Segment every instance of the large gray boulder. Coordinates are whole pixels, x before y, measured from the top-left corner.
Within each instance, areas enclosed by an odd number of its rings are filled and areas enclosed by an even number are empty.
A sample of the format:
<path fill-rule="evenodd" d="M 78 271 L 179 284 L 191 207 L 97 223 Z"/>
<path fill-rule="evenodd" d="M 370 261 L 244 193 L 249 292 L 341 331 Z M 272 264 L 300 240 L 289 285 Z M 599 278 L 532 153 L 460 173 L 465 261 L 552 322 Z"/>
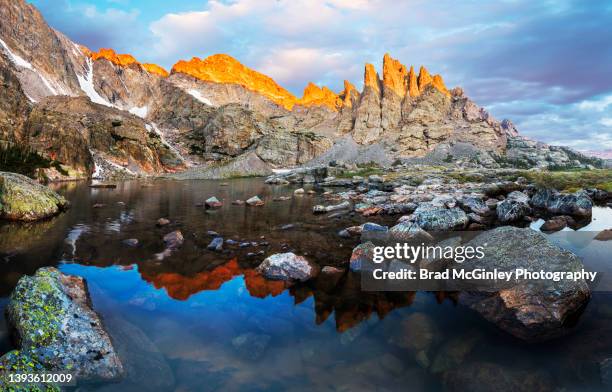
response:
<path fill-rule="evenodd" d="M 507 198 L 498 204 L 496 209 L 498 220 L 502 223 L 508 223 L 520 221 L 532 211 L 529 205 L 529 197 L 525 194 L 519 191 L 514 191 L 509 194 Z"/>
<path fill-rule="evenodd" d="M 459 208 L 453 208 L 449 209 L 441 208 L 433 208 L 431 209 L 416 210 L 415 215 L 415 221 L 419 227 L 426 231 L 448 231 L 465 229 L 468 225 L 469 219 L 465 212 Z"/>
<path fill-rule="evenodd" d="M 68 371 L 74 374 L 78 381 L 115 381 L 124 375 L 123 366 L 99 317 L 92 308 L 86 283 L 83 278 L 63 274 L 53 267 L 39 269 L 34 276 L 25 276 L 21 278 L 12 294 L 6 311 L 8 323 L 14 331 L 19 348 L 4 355 L 0 360 L 0 368 L 10 368 L 26 371 L 48 371 L 53 372 Z"/>
<path fill-rule="evenodd" d="M 25 176 L 16 173 L 0 172 L 0 219 L 15 221 L 34 221 L 47 218 L 57 214 L 67 207 L 68 203 L 64 198 L 45 186 L 40 184 Z"/>
<path fill-rule="evenodd" d="M 288 253 L 276 254 L 267 258 L 257 267 L 257 271 L 261 273 L 265 277 L 269 279 L 276 280 L 293 281 L 291 280 L 306 281 L 316 276 L 319 271 L 319 267 L 302 256 L 298 256 L 293 253 L 289 252 Z"/>
<path fill-rule="evenodd" d="M 500 328 L 516 337 L 530 342 L 547 340 L 567 334 L 590 299 L 591 292 L 586 280 L 562 280 L 558 281 L 544 280 L 518 280 L 502 285 L 498 291 L 482 292 L 465 292 L 461 294 L 460 301 Z M 485 257 L 481 259 L 472 259 L 454 268 L 464 268 L 468 270 L 483 268 L 487 270 L 514 271 L 518 268 L 524 268 L 531 271 L 581 271 L 584 267 L 580 259 L 571 252 L 563 250 L 549 242 L 544 235 L 531 229 L 505 226 L 481 234 L 466 245 L 475 247 L 483 246 Z"/>
<path fill-rule="evenodd" d="M 541 189 L 536 192 L 531 201 L 531 205 L 535 208 L 541 209 L 556 215 L 566 215 L 582 217 L 591 216 L 593 203 L 586 191 L 579 191 L 572 194 L 564 193 L 560 193 L 554 190 L 548 189 Z"/>

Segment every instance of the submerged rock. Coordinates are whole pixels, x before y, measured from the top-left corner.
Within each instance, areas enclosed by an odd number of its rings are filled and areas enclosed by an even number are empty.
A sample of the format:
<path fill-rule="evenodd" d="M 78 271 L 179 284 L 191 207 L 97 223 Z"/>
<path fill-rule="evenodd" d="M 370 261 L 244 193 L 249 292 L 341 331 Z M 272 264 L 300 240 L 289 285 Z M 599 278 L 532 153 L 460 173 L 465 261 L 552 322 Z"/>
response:
<path fill-rule="evenodd" d="M 139 244 L 139 240 L 134 238 L 130 238 L 132 239 L 126 239 L 122 241 L 123 244 L 130 247 L 137 247 Z"/>
<path fill-rule="evenodd" d="M 319 267 L 302 256 L 298 256 L 291 252 L 287 253 L 277 254 L 267 257 L 257 268 L 257 270 L 268 279 L 279 280 L 293 280 L 306 281 L 316 276 L 319 271 Z"/>
<path fill-rule="evenodd" d="M 115 381 L 124 375 L 123 366 L 99 317 L 92 309 L 86 283 L 83 278 L 63 274 L 53 267 L 39 269 L 34 276 L 23 276 L 11 296 L 7 309 L 7 318 L 16 335 L 19 350 L 12 351 L 0 358 L 0 368 L 29 372 L 54 371 L 68 371 L 74 374 L 79 381 Z M 0 377 L 0 387 L 3 381 Z"/>
<path fill-rule="evenodd" d="M 0 172 L 0 220 L 3 219 L 13 221 L 35 221 L 51 217 L 59 213 L 68 206 L 68 202 L 61 196 L 47 187 L 40 184 L 25 176 L 16 173 Z"/>
<path fill-rule="evenodd" d="M 232 345 L 239 355 L 251 360 L 256 360 L 262 357 L 265 353 L 271 339 L 271 336 L 249 332 L 238 336 L 232 339 Z"/>
<path fill-rule="evenodd" d="M 546 279 L 536 281 L 524 279 L 508 283 L 497 291 L 487 292 L 464 292 L 460 297 L 460 301 L 503 330 L 521 339 L 532 342 L 548 340 L 567 334 L 590 299 L 590 289 L 586 281 L 582 279 L 576 281 L 565 279 L 557 281 Z M 466 245 L 471 246 L 483 246 L 485 256 L 481 259 L 474 259 L 464 263 L 461 268 L 472 269 L 483 268 L 487 270 L 512 271 L 522 268 L 532 271 L 580 271 L 585 267 L 577 256 L 550 243 L 543 234 L 528 228 L 523 229 L 510 226 L 505 226 L 481 234 Z"/>
<path fill-rule="evenodd" d="M 178 249 L 183 244 L 184 240 L 184 238 L 181 232 L 182 231 L 177 230 L 172 232 L 165 235 L 163 239 L 167 249 L 174 250 Z"/>

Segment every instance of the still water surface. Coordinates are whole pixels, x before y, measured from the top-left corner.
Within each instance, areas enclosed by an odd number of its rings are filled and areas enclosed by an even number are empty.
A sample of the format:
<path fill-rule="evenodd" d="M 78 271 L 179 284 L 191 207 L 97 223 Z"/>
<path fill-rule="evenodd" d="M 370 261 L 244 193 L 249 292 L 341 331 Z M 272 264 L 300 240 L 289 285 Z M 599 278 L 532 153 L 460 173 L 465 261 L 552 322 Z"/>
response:
<path fill-rule="evenodd" d="M 225 185 L 215 181 L 189 181 L 123 182 L 115 189 L 90 189 L 84 184 L 62 184 L 59 189 L 73 204 L 68 213 L 38 224 L 0 226 L 0 311 L 20 276 L 33 273 L 39 267 L 56 264 L 62 271 L 87 278 L 94 307 L 101 315 L 131 376 L 120 384 L 80 386 L 82 391 L 222 391 L 403 390 L 428 391 L 464 389 L 463 379 L 475 380 L 473 386 L 496 385 L 501 389 L 602 391 L 598 362 L 612 355 L 612 294 L 596 291 L 573 335 L 547 344 L 527 345 L 507 336 L 454 302 L 454 295 L 435 293 L 371 293 L 360 291 L 359 278 L 348 274 L 338 281 L 322 279 L 289 287 L 280 282 L 266 281 L 253 270 L 266 255 L 290 250 L 315 260 L 322 265 L 344 265 L 357 241 L 336 236 L 338 229 L 365 222 L 363 217 L 347 215 L 335 218 L 312 215 L 312 205 L 323 202 L 319 193 L 275 202 L 274 197 L 292 196 L 294 187 L 265 185 L 261 179 L 232 180 Z M 593 221 L 578 240 L 562 232 L 550 235 L 552 240 L 580 255 L 587 265 L 600 271 L 610 269 L 610 244 L 591 240 L 596 232 L 612 224 L 611 209 L 596 208 Z M 154 255 L 163 250 L 163 235 L 178 228 L 186 238 L 182 248 L 160 262 Z M 249 246 L 227 245 L 222 253 L 207 250 L 211 231 Z M 267 204 L 257 208 L 231 205 L 231 200 L 243 200 L 258 194 Z M 222 209 L 207 212 L 200 204 L 213 195 L 224 201 Z M 3 319 L 0 323 L 0 354 L 12 349 Z M 141 244 L 134 249 L 121 241 L 136 237 Z M 165 216 L 172 224 L 159 229 L 155 222 Z M 390 224 L 396 219 L 375 218 L 376 222 Z"/>

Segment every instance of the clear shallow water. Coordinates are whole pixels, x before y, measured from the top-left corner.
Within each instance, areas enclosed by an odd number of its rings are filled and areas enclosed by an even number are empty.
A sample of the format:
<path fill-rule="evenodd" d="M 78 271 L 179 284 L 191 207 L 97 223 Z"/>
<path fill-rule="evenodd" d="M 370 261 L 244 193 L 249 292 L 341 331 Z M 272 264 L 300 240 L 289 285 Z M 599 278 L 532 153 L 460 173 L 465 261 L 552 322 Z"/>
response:
<path fill-rule="evenodd" d="M 612 294 L 597 291 L 572 335 L 557 341 L 540 345 L 527 345 L 501 333 L 466 309 L 455 305 L 451 293 L 362 293 L 358 278 L 350 275 L 337 282 L 320 280 L 290 287 L 263 279 L 252 270 L 267 255 L 288 249 L 306 255 L 324 265 L 339 265 L 347 261 L 356 240 L 339 239 L 336 230 L 365 221 L 356 215 L 333 218 L 312 215 L 312 205 L 321 202 L 321 197 L 307 195 L 287 201 L 272 202 L 272 198 L 292 194 L 293 188 L 267 186 L 261 179 L 231 180 L 226 187 L 215 181 L 182 182 L 162 181 L 143 186 L 142 182 L 122 182 L 116 190 L 86 188 L 83 184 L 65 184 L 59 188 L 73 203 L 71 210 L 51 221 L 30 225 L 0 225 L 0 309 L 6 305 L 6 298 L 20 277 L 46 265 L 59 265 L 62 271 L 87 278 L 95 309 L 101 314 L 131 376 L 119 385 L 84 386 L 81 390 L 119 391 L 312 390 L 419 390 L 434 391 L 459 385 L 460 374 L 493 385 L 503 379 L 529 390 L 600 390 L 598 361 L 612 355 Z M 608 244 L 591 240 L 595 232 L 587 231 L 579 240 L 562 232 L 550 235 L 550 239 L 572 250 L 599 271 L 610 263 Z M 163 250 L 162 235 L 179 228 L 186 238 L 182 249 L 160 262 L 153 255 Z M 213 230 L 227 238 L 258 243 L 245 249 L 231 245 L 223 254 L 205 250 L 211 238 L 206 231 Z M 596 209 L 593 223 L 582 230 L 598 230 L 612 222 L 609 209 Z M 233 199 L 245 199 L 256 194 L 266 200 L 266 206 L 257 208 L 230 205 Z M 213 194 L 226 202 L 223 208 L 212 213 L 197 205 Z M 3 319 L 0 323 L 0 353 L 11 349 Z M 127 238 L 139 238 L 141 245 L 133 249 L 121 243 Z M 162 216 L 174 222 L 169 227 L 157 228 L 154 223 Z M 293 224 L 294 228 L 281 230 L 286 224 Z M 265 255 L 249 256 L 263 250 Z"/>

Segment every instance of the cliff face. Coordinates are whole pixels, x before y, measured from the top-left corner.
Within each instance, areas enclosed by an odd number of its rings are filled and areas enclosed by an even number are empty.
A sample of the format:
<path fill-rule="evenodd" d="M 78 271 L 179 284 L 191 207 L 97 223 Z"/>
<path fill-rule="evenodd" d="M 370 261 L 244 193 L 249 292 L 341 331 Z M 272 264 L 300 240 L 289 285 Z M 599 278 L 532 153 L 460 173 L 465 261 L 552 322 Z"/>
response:
<path fill-rule="evenodd" d="M 132 55 L 116 53 L 113 49 L 101 49 L 95 52 L 74 43 L 60 33 L 50 28 L 36 9 L 22 0 L 0 0 L 0 77 L 8 88 L 0 91 L 0 140 L 23 143 L 71 168 L 81 176 L 92 175 L 103 159 L 110 170 L 141 174 L 180 170 L 187 166 L 225 163 L 233 159 L 248 157 L 271 167 L 303 164 L 331 149 L 336 140 L 350 138 L 358 145 L 383 151 L 391 158 L 423 156 L 440 143 L 458 141 L 471 143 L 479 148 L 499 153 L 504 151 L 507 134 L 516 135 L 516 129 L 508 122 L 500 123 L 466 97 L 460 89 L 449 91 L 440 75 L 432 75 L 422 65 L 417 75 L 414 66 L 407 67 L 387 54 L 383 57 L 382 77 L 371 63 L 364 68 L 363 91 L 359 92 L 349 81 L 345 81 L 343 90 L 337 93 L 324 86 L 308 83 L 301 98 L 296 97 L 269 77 L 247 67 L 228 55 L 221 54 L 177 62 L 170 72 L 155 64 L 141 62 Z M 115 127 L 113 119 L 123 124 Z"/>

